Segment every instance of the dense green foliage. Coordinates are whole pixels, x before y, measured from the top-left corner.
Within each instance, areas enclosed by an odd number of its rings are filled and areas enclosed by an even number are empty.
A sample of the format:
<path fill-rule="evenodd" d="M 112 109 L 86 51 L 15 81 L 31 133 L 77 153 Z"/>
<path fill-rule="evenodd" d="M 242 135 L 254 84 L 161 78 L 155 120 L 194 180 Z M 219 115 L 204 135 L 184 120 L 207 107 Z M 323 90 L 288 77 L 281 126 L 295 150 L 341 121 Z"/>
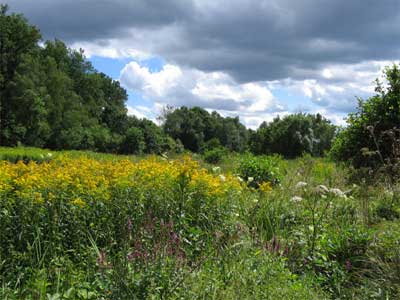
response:
<path fill-rule="evenodd" d="M 219 147 L 217 147 L 210 150 L 205 151 L 203 156 L 204 160 L 208 163 L 216 164 L 221 162 L 228 153 L 227 153 L 226 149 Z"/>
<path fill-rule="evenodd" d="M 280 156 L 255 156 L 250 154 L 246 154 L 240 159 L 240 163 L 237 172 L 239 176 L 245 180 L 248 184 L 250 186 L 257 188 L 263 183 L 268 182 L 274 185 L 279 184 L 281 178 L 282 172 L 282 168 L 284 165 L 284 163 Z"/>
<path fill-rule="evenodd" d="M 300 114 L 286 116 L 282 118 L 277 117 L 270 123 L 265 122 L 261 124 L 257 131 L 251 133 L 250 138 L 250 150 L 256 154 L 266 154 L 277 153 L 289 158 L 301 156 L 304 153 L 309 153 L 316 156 L 322 156 L 324 152 L 330 149 L 332 140 L 336 131 L 336 127 L 320 115 Z"/>
<path fill-rule="evenodd" d="M 257 155 L 277 153 L 289 158 L 299 157 L 304 153 L 309 153 L 315 156 L 322 156 L 330 149 L 332 140 L 336 133 L 336 127 L 320 115 L 300 114 L 289 115 L 282 118 L 278 117 L 274 119 L 271 123 L 263 122 L 256 131 L 248 130 L 240 123 L 238 118 L 223 118 L 217 112 L 209 113 L 203 109 L 198 107 L 190 108 L 183 107 L 175 110 L 167 110 L 163 118 L 164 124 L 163 123 L 164 132 L 173 138 L 182 141 L 185 148 L 195 152 L 202 152 L 223 146 L 231 151 L 240 152 L 248 150 Z"/>
<path fill-rule="evenodd" d="M 1 61 L 0 80 L 0 145 L 13 146 L 20 144 L 53 149 L 88 149 L 105 152 L 140 153 L 159 153 L 173 147 L 160 128 L 148 120 L 139 120 L 132 116 L 128 116 L 125 104 L 127 97 L 126 91 L 115 81 L 104 74 L 97 72 L 85 58 L 82 51 L 77 51 L 67 48 L 63 42 L 59 40 L 45 42 L 43 47 L 39 46 L 41 35 L 37 28 L 28 24 L 21 15 L 14 14 L 8 15 L 6 7 L 2 6 L 0 17 L 1 34 L 0 39 L 0 57 Z"/>
<path fill-rule="evenodd" d="M 373 167 L 382 165 L 382 159 L 390 158 L 396 155 L 393 151 L 397 139 L 396 132 L 385 132 L 394 128 L 400 129 L 400 71 L 399 66 L 394 65 L 385 69 L 385 77 L 387 84 L 387 88 L 377 80 L 376 94 L 363 102 L 360 98 L 357 112 L 350 114 L 347 120 L 348 126 L 342 130 L 336 139 L 332 151 L 333 157 L 339 160 L 350 162 L 356 167 Z"/>
<path fill-rule="evenodd" d="M 221 145 L 232 151 L 238 152 L 242 152 L 246 149 L 248 140 L 248 134 L 245 126 L 240 123 L 238 117 L 234 118 L 220 116 L 217 112 L 209 113 L 205 110 L 199 107 L 190 108 L 182 107 L 178 109 L 167 111 L 164 117 L 164 122 L 163 126 L 165 133 L 175 139 L 179 139 L 183 144 L 185 148 L 195 152 L 203 151 L 206 148 L 210 148 L 210 144 Z"/>

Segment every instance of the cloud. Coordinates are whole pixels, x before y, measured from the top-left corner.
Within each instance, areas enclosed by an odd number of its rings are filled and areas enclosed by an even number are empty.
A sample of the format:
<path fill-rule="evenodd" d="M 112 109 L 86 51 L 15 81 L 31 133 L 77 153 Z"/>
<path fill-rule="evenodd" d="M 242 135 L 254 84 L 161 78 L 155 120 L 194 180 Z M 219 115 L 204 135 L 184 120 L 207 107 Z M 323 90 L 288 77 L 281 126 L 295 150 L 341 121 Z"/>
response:
<path fill-rule="evenodd" d="M 136 116 L 137 118 L 141 119 L 145 118 L 153 120 L 154 119 L 154 115 L 152 113 L 151 109 L 147 108 L 149 107 L 141 106 L 137 106 L 133 107 L 128 105 L 127 107 L 128 113 L 128 115 L 132 116 Z"/>
<path fill-rule="evenodd" d="M 88 58 L 95 56 L 105 57 L 115 59 L 132 58 L 138 60 L 145 60 L 150 58 L 153 56 L 149 53 L 138 49 L 123 47 L 117 47 L 119 46 L 114 44 L 119 42 L 118 41 L 112 40 L 106 40 L 101 43 L 81 42 L 75 42 L 69 46 L 75 49 L 84 49 L 84 55 Z"/>
<path fill-rule="evenodd" d="M 228 111 L 236 113 L 254 113 L 280 111 L 283 107 L 279 105 L 267 86 L 257 83 L 238 83 L 230 76 L 222 72 L 205 72 L 194 69 L 180 67 L 175 65 L 167 64 L 158 72 L 152 72 L 146 67 L 145 67 L 134 61 L 126 65 L 121 72 L 120 80 L 122 85 L 129 90 L 139 92 L 146 98 L 156 103 L 177 106 L 200 106 L 208 109 Z"/>
<path fill-rule="evenodd" d="M 366 99 L 374 94 L 375 80 L 385 67 L 391 63 L 388 61 L 369 61 L 351 65 L 333 65 L 328 68 L 317 70 L 309 74 L 313 79 L 298 80 L 289 78 L 282 80 L 246 83 L 239 83 L 228 74 L 221 72 L 205 72 L 194 69 L 184 68 L 175 65 L 167 64 L 161 71 L 153 73 L 147 68 L 142 66 L 137 62 L 131 62 L 122 70 L 120 79 L 123 86 L 130 90 L 141 93 L 146 98 L 156 103 L 160 106 L 168 104 L 176 106 L 200 106 L 210 110 L 215 110 L 225 116 L 240 116 L 241 121 L 249 128 L 255 128 L 264 121 L 270 121 L 278 115 L 283 116 L 294 112 L 320 113 L 338 125 L 345 125 L 345 118 L 348 112 L 354 111 L 359 98 Z M 288 90 L 296 104 L 289 107 L 281 102 L 273 93 L 283 89 Z"/>
<path fill-rule="evenodd" d="M 270 121 L 278 115 L 282 116 L 289 113 L 284 105 L 280 104 L 270 91 L 266 83 L 238 83 L 230 76 L 222 72 L 205 72 L 194 69 L 184 68 L 175 65 L 167 64 L 158 72 L 152 72 L 146 67 L 142 66 L 137 62 L 129 62 L 121 72 L 120 80 L 122 85 L 129 90 L 140 93 L 145 98 L 154 104 L 150 111 L 143 113 L 130 108 L 131 112 L 137 116 L 143 116 L 155 118 L 154 116 L 159 114 L 163 106 L 168 104 L 176 107 L 185 106 L 199 106 L 204 108 L 210 112 L 215 110 L 223 116 L 227 116 L 234 117 L 239 116 L 242 123 L 251 128 L 255 129 L 264 121 Z M 154 114 L 149 114 L 151 110 Z"/>
<path fill-rule="evenodd" d="M 270 88 L 275 89 L 284 88 L 289 90 L 293 95 L 302 95 L 309 99 L 316 109 L 320 108 L 325 110 L 327 114 L 337 113 L 342 114 L 354 111 L 358 102 L 358 98 L 366 99 L 375 93 L 375 81 L 378 77 L 381 81 L 385 81 L 382 76 L 384 68 L 393 62 L 388 61 L 365 61 L 360 63 L 351 65 L 343 64 L 335 64 L 321 70 L 316 70 L 308 74 L 308 77 L 313 79 L 298 80 L 290 78 L 269 82 Z"/>
<path fill-rule="evenodd" d="M 71 44 L 82 42 L 103 54 L 101 47 L 111 47 L 119 53 L 149 53 L 163 57 L 173 64 L 207 72 L 221 71 L 228 74 L 240 82 L 249 82 L 282 79 L 286 78 L 307 79 L 304 75 L 315 70 L 322 70 L 334 64 L 355 64 L 369 60 L 390 60 L 398 58 L 400 51 L 400 2 L 396 0 L 383 0 L 378 2 L 370 0 L 336 0 L 304 0 L 300 1 L 284 0 L 185 0 L 135 0 L 129 1 L 117 0 L 87 1 L 47 0 L 7 0 L 13 10 L 25 13 L 30 20 L 42 29 L 45 37 L 58 37 L 67 41 Z M 109 55 L 116 56 L 116 52 L 110 51 Z"/>
<path fill-rule="evenodd" d="M 167 24 L 170 24 L 183 18 L 192 10 L 190 1 L 172 0 L 132 0 L 128 1 L 124 0 L 84 0 L 80 1 L 60 0 L 6 0 L 12 11 L 20 12 L 24 13 L 29 20 L 40 28 L 46 39 L 56 37 L 64 40 L 68 42 L 85 41 L 112 39 L 116 36 L 122 37 L 127 35 L 130 28 L 148 28 L 161 27 Z"/>

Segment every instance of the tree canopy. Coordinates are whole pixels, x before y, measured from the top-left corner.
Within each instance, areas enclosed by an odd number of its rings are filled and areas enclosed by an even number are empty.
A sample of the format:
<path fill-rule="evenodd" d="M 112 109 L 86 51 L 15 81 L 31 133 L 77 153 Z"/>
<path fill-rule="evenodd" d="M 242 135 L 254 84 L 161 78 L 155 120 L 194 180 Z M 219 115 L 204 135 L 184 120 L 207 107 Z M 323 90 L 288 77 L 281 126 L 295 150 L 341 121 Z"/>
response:
<path fill-rule="evenodd" d="M 248 135 L 247 129 L 241 124 L 238 117 L 233 118 L 229 117 L 224 118 L 216 112 L 209 113 L 204 109 L 197 107 L 190 108 L 182 107 L 175 110 L 170 110 L 164 117 L 164 125 L 163 123 L 164 132 L 174 139 L 179 139 L 183 144 L 185 148 L 195 152 L 201 152 L 211 144 L 219 145 L 223 146 L 232 151 L 241 152 L 247 149 Z"/>
<path fill-rule="evenodd" d="M 328 120 L 324 118 L 319 114 L 314 115 L 298 113 L 298 114 L 289 115 L 282 118 L 278 117 L 274 119 L 271 123 L 263 122 L 257 130 L 251 132 L 250 139 L 250 149 L 253 153 L 260 154 L 268 154 L 277 153 L 289 158 L 297 157 L 305 153 L 309 153 L 316 156 L 322 156 L 324 152 L 330 149 L 332 140 L 336 131 L 336 127 Z"/>
<path fill-rule="evenodd" d="M 95 70 L 90 62 L 86 60 L 83 52 L 70 49 L 61 40 L 46 41 L 43 47 L 39 46 L 41 35 L 36 27 L 28 24 L 27 20 L 20 14 L 7 14 L 7 7 L 2 5 L 0 13 L 0 59 L 1 63 L 0 84 L 0 144 L 10 146 L 21 144 L 54 149 L 88 149 L 100 151 L 128 153 L 160 153 L 169 141 L 161 129 L 149 120 L 139 120 L 132 116 L 128 116 L 125 105 L 127 94 L 117 81 Z"/>
<path fill-rule="evenodd" d="M 333 145 L 332 154 L 336 159 L 344 161 L 350 162 L 356 167 L 369 167 L 381 164 L 381 158 L 389 157 L 393 151 L 393 137 L 387 136 L 384 133 L 391 130 L 400 128 L 400 70 L 398 65 L 394 65 L 386 68 L 384 72 L 385 80 L 385 84 L 377 80 L 376 82 L 375 95 L 365 100 L 359 99 L 358 107 L 356 112 L 349 114 L 347 121 L 348 126 L 340 132 Z M 381 156 L 375 155 L 364 155 L 372 151 L 379 151 Z"/>

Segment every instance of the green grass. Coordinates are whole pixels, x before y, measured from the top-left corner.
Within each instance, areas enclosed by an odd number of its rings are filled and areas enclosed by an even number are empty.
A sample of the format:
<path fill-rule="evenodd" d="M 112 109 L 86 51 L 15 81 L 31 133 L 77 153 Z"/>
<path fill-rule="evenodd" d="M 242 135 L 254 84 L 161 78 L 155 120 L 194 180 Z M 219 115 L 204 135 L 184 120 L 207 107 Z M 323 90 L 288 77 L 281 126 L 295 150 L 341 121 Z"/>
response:
<path fill-rule="evenodd" d="M 46 162 L 61 156 L 66 156 L 74 158 L 78 158 L 83 156 L 89 158 L 99 160 L 103 160 L 116 161 L 125 159 L 135 161 L 139 160 L 146 156 L 123 155 L 119 155 L 106 153 L 102 153 L 90 151 L 75 150 L 55 151 L 45 149 L 41 149 L 32 147 L 0 147 L 0 161 L 8 161 L 14 163 L 21 161 L 27 163 L 31 161 L 39 162 Z"/>
<path fill-rule="evenodd" d="M 31 161 L 41 162 L 48 161 L 54 158 L 55 152 L 48 150 L 29 147 L 17 147 L 13 148 L 7 147 L 0 147 L 0 161 L 2 160 L 9 161 L 14 163 L 20 161 L 27 163 Z"/>

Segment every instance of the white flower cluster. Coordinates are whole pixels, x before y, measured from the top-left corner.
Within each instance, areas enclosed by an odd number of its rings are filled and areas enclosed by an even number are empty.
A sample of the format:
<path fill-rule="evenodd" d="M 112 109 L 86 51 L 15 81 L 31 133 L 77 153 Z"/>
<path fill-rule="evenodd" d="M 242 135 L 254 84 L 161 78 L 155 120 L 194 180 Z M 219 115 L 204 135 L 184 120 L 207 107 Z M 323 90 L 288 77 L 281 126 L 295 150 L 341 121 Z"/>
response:
<path fill-rule="evenodd" d="M 293 196 L 291 199 L 292 202 L 299 202 L 303 200 L 303 198 L 299 196 Z"/>
<path fill-rule="evenodd" d="M 308 184 L 305 182 L 301 181 L 296 184 L 296 189 L 305 188 Z"/>
<path fill-rule="evenodd" d="M 212 169 L 213 174 L 214 173 L 219 173 L 221 170 L 222 169 L 218 166 L 214 167 Z"/>
<path fill-rule="evenodd" d="M 323 185 L 318 185 L 315 189 L 316 192 L 321 195 L 322 198 L 327 198 L 328 195 L 339 198 L 347 198 L 346 192 L 344 192 L 337 188 L 328 188 L 327 186 Z M 305 189 L 308 185 L 306 182 L 300 181 L 295 185 L 296 189 Z M 292 202 L 299 202 L 303 200 L 303 198 L 299 196 L 293 196 L 291 199 Z"/>
<path fill-rule="evenodd" d="M 330 189 L 324 185 L 319 185 L 316 189 L 316 191 L 322 195 L 325 195 L 330 194 L 334 196 L 334 197 L 343 198 L 347 198 L 346 193 L 337 188 L 332 188 Z"/>

